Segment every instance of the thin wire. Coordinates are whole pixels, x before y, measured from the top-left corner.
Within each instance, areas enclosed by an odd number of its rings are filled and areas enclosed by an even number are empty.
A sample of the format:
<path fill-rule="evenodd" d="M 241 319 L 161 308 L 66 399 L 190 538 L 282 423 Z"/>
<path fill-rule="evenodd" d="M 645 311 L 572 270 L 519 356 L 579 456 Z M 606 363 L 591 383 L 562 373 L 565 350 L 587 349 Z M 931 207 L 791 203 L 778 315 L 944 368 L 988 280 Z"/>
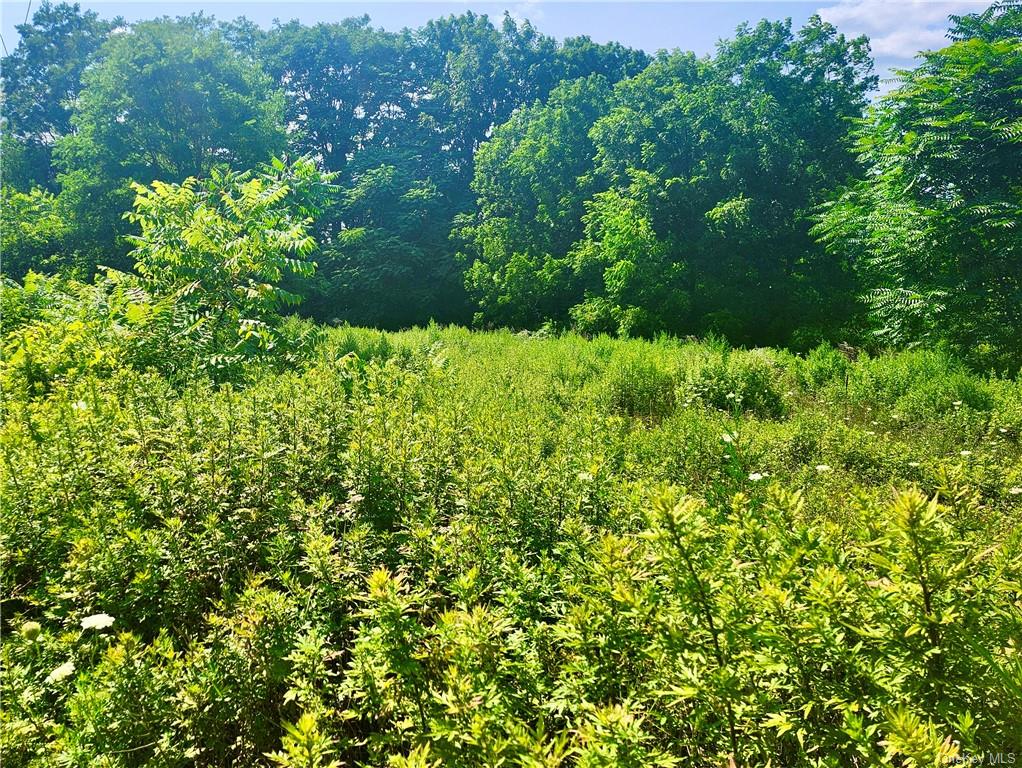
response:
<path fill-rule="evenodd" d="M 26 23 L 27 24 L 32 3 L 32 0 L 28 1 L 24 23 Z"/>
<path fill-rule="evenodd" d="M 2 34 L 0 34 L 0 44 L 2 44 L 5 55 L 9 55 L 9 54 L 8 50 L 4 41 L 3 42 Z"/>

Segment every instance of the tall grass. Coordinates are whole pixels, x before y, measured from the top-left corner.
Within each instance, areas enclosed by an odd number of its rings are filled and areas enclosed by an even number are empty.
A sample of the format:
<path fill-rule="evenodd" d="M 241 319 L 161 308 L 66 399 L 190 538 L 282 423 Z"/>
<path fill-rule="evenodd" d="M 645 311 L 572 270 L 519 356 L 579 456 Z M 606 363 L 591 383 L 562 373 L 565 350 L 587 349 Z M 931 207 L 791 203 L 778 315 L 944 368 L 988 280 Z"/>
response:
<path fill-rule="evenodd" d="M 941 352 L 911 352 L 850 362 L 826 347 L 805 356 L 687 342 L 539 337 L 432 327 L 393 334 L 347 328 L 328 331 L 309 362 L 288 372 L 253 367 L 247 383 L 220 387 L 195 379 L 185 383 L 116 363 L 75 365 L 75 355 L 96 345 L 39 334 L 32 364 L 46 361 L 46 387 L 23 359 L 9 359 L 2 371 L 3 730 L 0 745 L 5 765 L 483 765 L 554 766 L 931 764 L 1022 747 L 1018 523 L 1022 500 L 1022 387 L 1017 381 L 972 376 Z"/>

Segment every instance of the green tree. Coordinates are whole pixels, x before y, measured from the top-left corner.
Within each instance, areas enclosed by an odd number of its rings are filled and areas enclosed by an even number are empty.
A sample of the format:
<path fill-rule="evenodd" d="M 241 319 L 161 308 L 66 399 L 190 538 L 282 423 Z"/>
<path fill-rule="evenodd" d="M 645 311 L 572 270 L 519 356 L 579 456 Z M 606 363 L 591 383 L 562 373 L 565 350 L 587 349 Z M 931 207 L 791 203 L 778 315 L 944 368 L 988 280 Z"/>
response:
<path fill-rule="evenodd" d="M 573 323 L 580 330 L 587 333 L 607 332 L 628 336 L 651 336 L 663 331 L 682 332 L 690 303 L 689 289 L 685 279 L 686 264 L 671 257 L 678 247 L 672 236 L 658 234 L 653 224 L 653 210 L 659 196 L 657 180 L 648 172 L 635 172 L 632 183 L 627 190 L 611 189 L 597 194 L 586 205 L 585 236 L 572 252 L 572 266 L 587 287 L 584 300 L 570 309 Z"/>
<path fill-rule="evenodd" d="M 584 92 L 555 90 L 546 106 L 521 110 L 477 153 L 475 189 L 479 194 L 477 217 L 468 228 L 474 261 L 467 277 L 483 321 L 527 325 L 570 317 L 582 329 L 635 334 L 719 332 L 742 343 L 812 343 L 827 335 L 837 335 L 854 310 L 852 277 L 845 263 L 826 254 L 810 235 L 812 208 L 859 170 L 847 140 L 850 118 L 859 116 L 874 80 L 865 39 L 848 40 L 814 16 L 801 31 L 793 32 L 789 21 L 740 27 L 734 39 L 721 43 L 714 59 L 698 59 L 692 54 L 662 54 L 639 75 L 622 81 L 594 110 Z"/>
<path fill-rule="evenodd" d="M 814 244 L 809 234 L 811 208 L 858 171 L 847 141 L 850 119 L 861 114 L 868 90 L 875 84 L 865 39 L 848 40 L 814 16 L 803 29 L 794 33 L 789 22 L 762 22 L 755 27 L 741 26 L 733 39 L 721 43 L 712 61 L 677 55 L 660 59 L 639 76 L 620 84 L 618 106 L 594 125 L 598 169 L 613 188 L 641 193 L 655 238 L 668 249 L 662 259 L 681 266 L 690 303 L 686 315 L 649 314 L 645 332 L 664 330 L 694 333 L 718 332 L 742 343 L 803 345 L 839 332 L 854 307 L 849 271 Z M 677 269 L 646 271 L 649 277 L 680 274 Z M 642 293 L 660 295 L 652 284 Z"/>
<path fill-rule="evenodd" d="M 265 68 L 285 95 L 285 120 L 297 129 L 288 139 L 295 152 L 320 154 L 326 168 L 335 171 L 343 170 L 355 153 L 365 147 L 385 143 L 391 136 L 390 127 L 414 118 L 415 68 L 410 65 L 411 59 L 407 37 L 371 28 L 368 15 L 337 23 L 305 27 L 295 21 L 273 28 L 260 45 L 259 52 Z"/>
<path fill-rule="evenodd" d="M 980 365 L 1017 368 L 1022 362 L 1022 273 L 1019 269 L 1022 239 L 1018 224 L 1022 216 L 1022 110 L 1018 87 L 1022 79 L 1022 4 L 996 4 L 983 13 L 953 19 L 950 46 L 922 54 L 918 68 L 900 73 L 901 85 L 873 107 L 858 132 L 858 148 L 867 167 L 866 176 L 825 209 L 818 231 L 833 253 L 854 261 L 860 271 L 875 332 L 883 343 L 896 344 L 946 339 Z"/>
<path fill-rule="evenodd" d="M 321 266 L 311 287 L 307 310 L 320 319 L 389 328 L 406 327 L 433 319 L 442 322 L 463 322 L 468 319 L 466 296 L 459 264 L 454 260 L 449 243 L 449 205 L 430 178 L 420 178 L 421 166 L 418 154 L 410 150 L 382 148 L 363 152 L 349 167 L 350 177 L 339 194 L 333 197 L 324 217 L 330 228 L 322 236 L 323 246 L 318 258 Z"/>
<path fill-rule="evenodd" d="M 63 250 L 69 235 L 70 225 L 66 217 L 62 215 L 58 201 L 54 195 L 40 188 L 25 193 L 4 185 L 0 189 L 0 210 L 3 214 L 3 226 L 0 230 L 0 251 L 3 261 L 3 271 L 6 276 L 23 276 L 33 269 L 45 270 L 55 264 L 72 267 L 64 257 Z"/>
<path fill-rule="evenodd" d="M 209 18 L 195 17 L 175 21 L 166 18 L 141 23 L 110 37 L 100 50 L 96 64 L 88 69 L 72 118 L 74 132 L 58 140 L 56 151 L 61 168 L 62 200 L 74 216 L 80 239 L 117 257 L 117 237 L 122 234 L 121 214 L 131 206 L 131 182 L 147 184 L 157 179 L 179 182 L 190 176 L 204 176 L 218 166 L 253 167 L 284 147 L 283 99 L 256 63 L 231 48 Z"/>
<path fill-rule="evenodd" d="M 140 234 L 129 237 L 136 268 L 148 293 L 158 298 L 172 296 L 181 333 L 190 338 L 201 360 L 215 369 L 227 368 L 258 351 L 272 350 L 278 340 L 274 330 L 281 308 L 297 305 L 301 297 L 281 286 L 287 275 L 311 276 L 316 265 L 308 259 L 317 244 L 310 231 L 326 180 L 310 159 L 300 159 L 289 165 L 275 159 L 255 172 L 213 171 L 205 182 L 190 176 L 180 184 L 155 181 L 151 186 L 132 184 L 136 195 L 133 210 L 125 217 L 140 228 Z"/>
<path fill-rule="evenodd" d="M 328 168 L 342 172 L 337 183 L 343 189 L 316 223 L 322 247 L 318 272 L 304 309 L 319 318 L 401 327 L 427 321 L 464 322 L 470 318 L 463 275 L 450 234 L 460 216 L 473 207 L 472 180 L 477 148 L 519 107 L 545 97 L 561 79 L 602 72 L 612 81 L 639 70 L 647 61 L 645 54 L 615 44 L 597 45 L 586 38 L 570 39 L 562 47 L 527 24 L 506 17 L 497 27 L 485 16 L 470 13 L 434 20 L 418 30 L 394 34 L 371 28 L 367 16 L 308 28 L 295 22 L 275 27 L 260 44 L 260 58 L 286 96 L 286 122 L 298 128 L 288 136 L 294 151 L 320 155 Z"/>
<path fill-rule="evenodd" d="M 476 155 L 472 188 L 477 196 L 477 214 L 464 222 L 460 234 L 466 241 L 470 264 L 466 278 L 471 294 L 478 303 L 480 321 L 523 327 L 534 326 L 548 319 L 565 320 L 573 297 L 570 267 L 566 260 L 572 244 L 581 237 L 584 202 L 594 190 L 592 176 L 594 145 L 588 134 L 590 126 L 611 107 L 611 85 L 603 76 L 595 75 L 588 78 L 561 83 L 544 103 L 539 102 L 515 112 L 509 121 L 498 127 Z"/>
<path fill-rule="evenodd" d="M 14 51 L 0 62 L 3 94 L 4 140 L 4 185 L 26 191 L 36 184 L 55 191 L 56 174 L 50 161 L 54 142 L 71 132 L 71 114 L 82 87 L 82 75 L 111 31 L 124 23 L 120 17 L 108 21 L 100 20 L 95 11 L 82 12 L 79 4 L 54 3 L 44 0 L 33 14 L 31 21 L 16 26 L 20 41 Z M 12 150 L 18 151 L 20 163 L 11 164 Z"/>
<path fill-rule="evenodd" d="M 557 46 L 555 40 L 541 34 L 528 22 L 519 23 L 506 14 L 499 31 L 486 16 L 468 12 L 460 16 L 451 16 L 429 22 L 414 34 L 418 64 L 432 98 L 423 106 L 423 122 L 432 132 L 432 143 L 449 169 L 448 174 L 461 191 L 462 199 L 469 199 L 468 186 L 471 179 L 473 154 L 493 127 L 506 121 L 516 107 L 544 97 L 556 83 L 554 67 Z"/>
<path fill-rule="evenodd" d="M 559 69 L 557 75 L 559 80 L 570 80 L 587 77 L 591 75 L 601 75 L 612 83 L 639 74 L 651 61 L 649 55 L 640 50 L 632 49 L 615 42 L 600 44 L 595 43 L 587 36 L 566 38 L 557 53 Z"/>

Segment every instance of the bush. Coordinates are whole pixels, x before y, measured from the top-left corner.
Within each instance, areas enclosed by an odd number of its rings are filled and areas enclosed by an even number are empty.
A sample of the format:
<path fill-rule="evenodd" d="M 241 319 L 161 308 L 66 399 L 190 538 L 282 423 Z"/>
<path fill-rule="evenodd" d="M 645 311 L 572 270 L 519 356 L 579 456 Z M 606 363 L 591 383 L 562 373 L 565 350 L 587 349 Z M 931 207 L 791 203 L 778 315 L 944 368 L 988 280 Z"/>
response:
<path fill-rule="evenodd" d="M 795 366 L 795 373 L 798 383 L 805 389 L 815 392 L 832 383 L 844 383 L 850 367 L 848 359 L 839 351 L 828 344 L 820 344 L 803 357 Z"/>
<path fill-rule="evenodd" d="M 740 413 L 746 412 L 765 418 L 776 418 L 784 414 L 785 409 L 783 399 L 777 385 L 778 372 L 768 354 L 763 350 L 754 350 L 750 352 L 724 351 L 718 356 L 714 355 L 705 365 L 689 374 L 687 384 L 692 393 L 703 402 L 710 406 L 724 411 Z"/>
<path fill-rule="evenodd" d="M 665 370 L 654 360 L 647 360 L 640 358 L 633 358 L 622 361 L 612 368 L 608 380 L 608 393 L 612 412 L 643 419 L 655 423 L 660 421 L 672 413 L 676 404 L 676 380 L 673 374 Z"/>

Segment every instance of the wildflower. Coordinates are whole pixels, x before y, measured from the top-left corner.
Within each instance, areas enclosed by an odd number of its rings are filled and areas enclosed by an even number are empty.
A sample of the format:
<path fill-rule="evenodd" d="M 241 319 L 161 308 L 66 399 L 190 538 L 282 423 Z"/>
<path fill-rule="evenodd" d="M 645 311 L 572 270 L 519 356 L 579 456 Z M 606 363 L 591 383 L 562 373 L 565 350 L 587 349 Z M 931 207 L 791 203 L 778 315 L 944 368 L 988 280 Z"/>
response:
<path fill-rule="evenodd" d="M 758 481 L 764 478 L 766 476 L 763 474 L 758 472 L 754 472 L 749 474 L 748 479 L 754 482 Z"/>
<path fill-rule="evenodd" d="M 93 629 L 100 630 L 106 629 L 114 623 L 115 618 L 105 613 L 100 613 L 85 618 L 81 620 L 81 625 L 83 630 Z"/>
<path fill-rule="evenodd" d="M 1007 429 L 1002 427 L 997 430 L 1002 434 L 1007 434 L 1008 430 Z"/>
<path fill-rule="evenodd" d="M 1009 489 L 1009 494 L 1014 495 L 1022 495 L 1022 487 L 1015 486 Z"/>
<path fill-rule="evenodd" d="M 30 642 L 34 642 L 39 637 L 42 628 L 39 622 L 33 621 L 26 621 L 21 628 L 21 633 L 24 638 Z"/>
<path fill-rule="evenodd" d="M 814 467 L 819 473 L 824 473 L 832 471 L 832 469 L 829 465 L 825 464 L 819 464 Z"/>
<path fill-rule="evenodd" d="M 80 400 L 75 402 L 72 406 L 74 410 L 87 410 L 88 406 L 86 402 Z"/>
<path fill-rule="evenodd" d="M 726 433 L 721 436 L 722 441 L 729 444 L 734 443 L 734 438 L 730 433 Z"/>
<path fill-rule="evenodd" d="M 967 457 L 972 455 L 972 451 L 968 450 L 963 450 L 959 452 L 962 457 Z"/>
<path fill-rule="evenodd" d="M 908 466 L 913 468 L 917 468 L 920 466 L 920 462 L 916 461 L 910 461 L 909 463 L 908 461 Z"/>
<path fill-rule="evenodd" d="M 68 661 L 53 670 L 46 678 L 46 682 L 50 683 L 59 682 L 74 673 L 75 667 L 73 661 Z"/>
<path fill-rule="evenodd" d="M 963 401 L 959 400 L 952 402 L 952 405 L 956 408 L 960 407 L 963 405 Z"/>

